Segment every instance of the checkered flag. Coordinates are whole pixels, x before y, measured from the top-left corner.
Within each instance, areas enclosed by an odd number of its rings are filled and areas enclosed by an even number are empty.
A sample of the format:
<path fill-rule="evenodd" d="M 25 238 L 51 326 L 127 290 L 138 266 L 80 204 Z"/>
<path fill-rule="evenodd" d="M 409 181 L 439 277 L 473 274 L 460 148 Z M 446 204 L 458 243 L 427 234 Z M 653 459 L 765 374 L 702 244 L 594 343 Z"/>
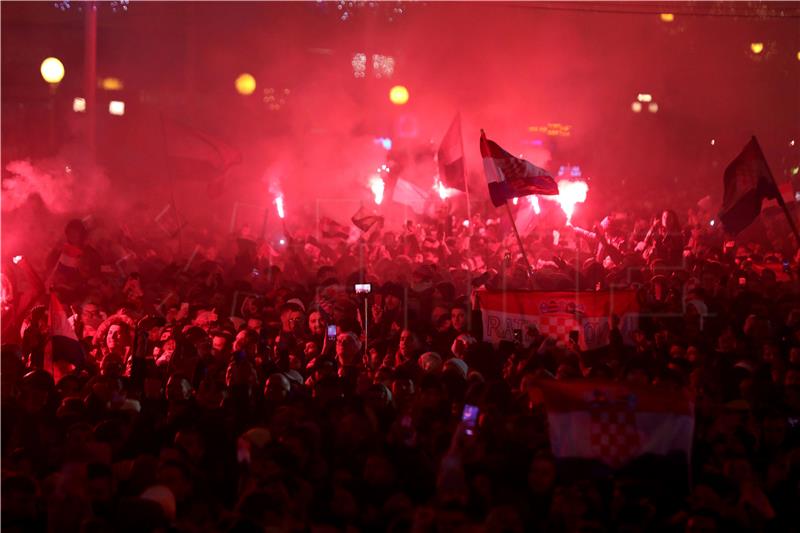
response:
<path fill-rule="evenodd" d="M 550 442 L 554 455 L 559 458 L 582 458 L 599 460 L 616 469 L 644 454 L 665 455 L 677 452 L 689 456 L 694 428 L 694 407 L 692 395 L 687 391 L 669 387 L 645 386 L 600 380 L 560 381 L 551 380 L 539 382 L 547 412 Z"/>
<path fill-rule="evenodd" d="M 541 195 L 559 195 L 558 186 L 553 178 L 546 170 L 542 169 L 523 159 L 517 158 L 506 151 L 494 142 L 487 139 L 482 130 L 480 141 L 480 148 L 492 203 L 496 207 L 503 205 L 508 199 L 536 194 Z"/>

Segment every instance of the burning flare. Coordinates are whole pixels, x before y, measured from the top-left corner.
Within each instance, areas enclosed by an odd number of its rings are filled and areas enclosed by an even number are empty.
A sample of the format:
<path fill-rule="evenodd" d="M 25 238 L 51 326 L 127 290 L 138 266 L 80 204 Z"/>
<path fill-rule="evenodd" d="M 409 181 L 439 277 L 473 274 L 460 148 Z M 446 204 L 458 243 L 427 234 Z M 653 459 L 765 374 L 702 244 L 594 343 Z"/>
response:
<path fill-rule="evenodd" d="M 276 207 L 278 215 L 281 219 L 285 219 L 284 202 L 282 194 L 281 196 L 277 196 L 274 200 Z"/>
<path fill-rule="evenodd" d="M 374 196 L 374 200 L 377 206 L 382 203 L 384 193 L 385 185 L 384 180 L 378 176 L 372 176 L 369 181 L 369 186 Z"/>
<path fill-rule="evenodd" d="M 445 200 L 453 195 L 458 192 L 458 189 L 450 188 L 444 185 L 437 177 L 434 182 L 434 188 L 439 196 L 441 200 Z"/>
<path fill-rule="evenodd" d="M 559 193 L 557 200 L 561 207 L 567 218 L 567 225 L 571 226 L 571 218 L 574 212 L 576 204 L 585 202 L 588 190 L 588 184 L 583 181 L 578 181 L 560 180 L 558 183 Z"/>
<path fill-rule="evenodd" d="M 535 214 L 538 215 L 541 213 L 541 210 L 538 197 L 534 195 L 530 195 L 528 198 Z"/>

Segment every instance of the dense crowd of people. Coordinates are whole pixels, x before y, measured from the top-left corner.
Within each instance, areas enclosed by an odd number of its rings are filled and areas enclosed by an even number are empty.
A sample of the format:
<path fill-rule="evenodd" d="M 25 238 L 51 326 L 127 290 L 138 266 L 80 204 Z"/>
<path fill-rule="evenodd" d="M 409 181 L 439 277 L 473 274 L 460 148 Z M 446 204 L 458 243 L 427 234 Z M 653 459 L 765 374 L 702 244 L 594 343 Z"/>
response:
<path fill-rule="evenodd" d="M 98 231 L 73 219 L 43 266 L 19 257 L 5 267 L 2 356 L 2 526 L 5 531 L 103 532 L 108 531 L 627 531 L 793 531 L 800 528 L 800 256 L 791 244 L 779 252 L 762 245 L 735 245 L 699 211 L 682 220 L 670 210 L 654 218 L 613 213 L 590 228 L 537 229 L 524 237 L 528 258 L 523 257 L 505 220 L 477 214 L 465 221 L 444 210 L 436 216 L 385 229 L 379 220 L 357 239 L 300 226 L 274 240 L 183 233 L 182 245 L 197 244 L 189 256 L 127 229 Z M 688 388 L 696 401 L 693 451 L 681 468 L 658 457 L 642 457 L 616 470 L 599 463 L 556 460 L 549 444 L 546 413 L 536 386 L 538 381 L 594 379 Z M 495 345 L 484 341 L 477 289 L 636 290 L 640 308 L 639 327 L 628 340 L 613 342 L 605 349 L 588 351 L 569 339 L 552 339 L 532 328 L 525 344 L 513 338 Z M 59 353 L 48 292 L 55 292 L 83 349 Z M 474 429 L 462 422 L 464 404 L 479 408 Z"/>

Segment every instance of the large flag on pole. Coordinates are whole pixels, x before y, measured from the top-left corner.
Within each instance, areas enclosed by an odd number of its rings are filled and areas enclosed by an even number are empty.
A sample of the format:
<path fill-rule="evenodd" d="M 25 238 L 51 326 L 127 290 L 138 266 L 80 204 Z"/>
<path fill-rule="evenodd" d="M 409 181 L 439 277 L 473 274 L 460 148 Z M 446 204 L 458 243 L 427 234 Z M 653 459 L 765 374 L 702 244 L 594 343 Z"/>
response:
<path fill-rule="evenodd" d="M 775 199 L 780 196 L 762 151 L 754 135 L 738 156 L 729 164 L 724 173 L 724 190 L 723 203 L 719 216 L 726 232 L 735 235 L 739 233 L 752 223 L 760 215 L 763 199 Z"/>
<path fill-rule="evenodd" d="M 482 129 L 480 141 L 480 148 L 492 203 L 496 207 L 503 205 L 506 201 L 514 197 L 521 197 L 534 194 L 543 195 L 555 195 L 559 194 L 558 186 L 552 176 L 545 170 L 538 167 L 523 159 L 515 157 L 487 138 Z"/>
<path fill-rule="evenodd" d="M 439 169 L 439 180 L 445 185 L 450 188 L 454 188 L 462 191 L 466 191 L 465 161 L 461 128 L 460 113 L 454 119 L 443 139 L 437 154 L 437 158 Z"/>
<path fill-rule="evenodd" d="M 647 454 L 666 455 L 677 452 L 684 454 L 689 458 L 694 428 L 694 402 L 689 392 L 668 387 L 646 386 L 642 387 L 627 383 L 588 380 L 584 381 L 543 381 L 538 384 L 542 391 L 548 418 L 549 435 L 553 454 L 560 458 L 582 458 L 599 460 L 613 467 L 619 467 L 639 456 Z"/>

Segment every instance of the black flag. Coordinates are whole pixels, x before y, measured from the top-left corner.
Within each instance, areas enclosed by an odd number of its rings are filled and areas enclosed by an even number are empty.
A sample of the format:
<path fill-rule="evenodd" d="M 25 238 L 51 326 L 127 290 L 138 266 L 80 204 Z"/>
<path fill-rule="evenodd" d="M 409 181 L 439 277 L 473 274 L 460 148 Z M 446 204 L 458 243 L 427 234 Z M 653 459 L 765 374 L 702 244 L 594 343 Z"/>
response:
<path fill-rule="evenodd" d="M 778 197 L 779 193 L 764 156 L 758 142 L 754 136 L 735 159 L 729 164 L 724 173 L 724 191 L 723 204 L 719 214 L 719 218 L 726 232 L 736 235 L 752 223 L 761 213 L 763 199 L 774 199 Z"/>

